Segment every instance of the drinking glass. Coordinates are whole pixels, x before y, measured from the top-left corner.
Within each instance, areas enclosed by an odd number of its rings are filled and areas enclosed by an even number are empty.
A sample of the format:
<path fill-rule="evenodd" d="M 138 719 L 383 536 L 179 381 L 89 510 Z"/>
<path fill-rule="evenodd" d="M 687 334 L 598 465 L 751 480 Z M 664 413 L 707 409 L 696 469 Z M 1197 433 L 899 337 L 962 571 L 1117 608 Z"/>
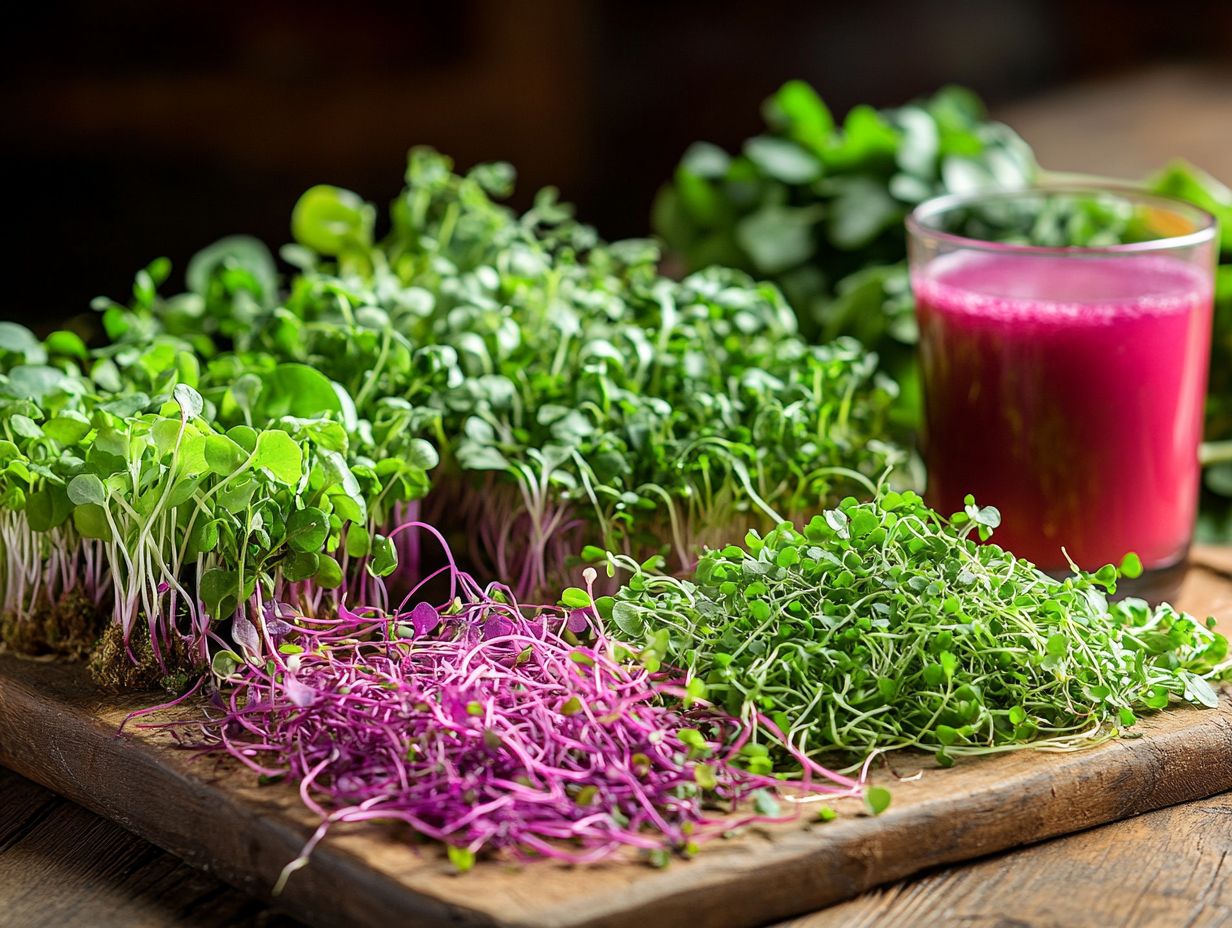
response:
<path fill-rule="evenodd" d="M 942 512 L 960 511 L 967 493 L 1003 514 L 995 541 L 1046 570 L 1095 569 L 1134 551 L 1148 570 L 1169 568 L 1184 559 L 1193 533 L 1200 482 L 1199 457 L 1210 346 L 1217 227 L 1213 216 L 1195 207 L 1125 187 L 1070 187 L 936 198 L 921 205 L 907 218 L 911 279 L 919 327 L 924 413 L 921 442 L 928 473 L 927 499 Z"/>

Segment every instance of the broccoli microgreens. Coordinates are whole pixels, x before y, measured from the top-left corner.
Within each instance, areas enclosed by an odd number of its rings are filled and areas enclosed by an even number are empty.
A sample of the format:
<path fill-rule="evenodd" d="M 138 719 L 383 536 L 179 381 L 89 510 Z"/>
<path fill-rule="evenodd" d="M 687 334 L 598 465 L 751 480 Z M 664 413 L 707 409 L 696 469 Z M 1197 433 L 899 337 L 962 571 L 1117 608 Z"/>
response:
<path fill-rule="evenodd" d="M 336 409 L 319 409 L 311 421 L 292 415 L 310 387 L 321 386 L 335 399 L 331 383 L 311 369 L 277 364 L 252 386 L 267 404 L 288 406 L 284 415 L 261 410 L 256 428 L 246 422 L 250 408 L 227 391 L 199 391 L 184 380 L 198 380 L 194 358 L 159 342 L 147 349 L 112 352 L 95 361 L 90 376 L 66 366 L 17 364 L 6 369 L 0 389 L 0 445 L 5 627 L 10 640 L 42 610 L 65 612 L 68 592 L 84 597 L 119 626 L 126 643 L 137 626 L 149 636 L 156 662 L 186 640 L 190 662 L 206 662 L 208 625 L 252 611 L 261 625 L 261 602 L 274 599 L 319 608 L 335 599 L 344 582 L 365 596 L 374 577 L 390 574 L 396 561 L 392 546 L 373 521 L 387 519 L 391 500 L 414 499 L 427 489 L 425 470 L 436 462 L 430 446 L 387 467 L 364 468 L 345 457 L 347 438 Z M 119 370 L 151 391 L 109 391 L 107 381 Z"/>
<path fill-rule="evenodd" d="M 840 756 L 857 765 L 876 752 L 910 747 L 931 751 L 946 766 L 956 757 L 1033 747 L 1068 748 L 1094 743 L 1133 725 L 1138 712 L 1160 709 L 1177 700 L 1214 707 L 1218 698 L 1209 682 L 1230 668 L 1226 638 L 1167 605 L 1151 608 L 1138 599 L 1108 603 L 1120 575 L 1135 576 L 1142 566 L 1132 555 L 1121 565 L 1057 580 L 992 544 L 976 544 L 971 534 L 986 538 L 1000 519 L 994 509 L 973 504 L 947 521 L 927 508 L 915 494 L 884 489 L 868 503 L 849 498 L 797 528 L 786 522 L 764 535 L 750 531 L 743 544 L 707 551 L 690 580 L 659 576 L 626 558 L 610 556 L 609 567 L 632 571 L 620 592 L 597 601 L 598 610 L 628 640 L 643 643 L 642 659 L 687 668 L 690 690 L 746 720 L 767 716 L 802 756 Z M 758 769 L 771 770 L 773 759 L 751 758 Z"/>

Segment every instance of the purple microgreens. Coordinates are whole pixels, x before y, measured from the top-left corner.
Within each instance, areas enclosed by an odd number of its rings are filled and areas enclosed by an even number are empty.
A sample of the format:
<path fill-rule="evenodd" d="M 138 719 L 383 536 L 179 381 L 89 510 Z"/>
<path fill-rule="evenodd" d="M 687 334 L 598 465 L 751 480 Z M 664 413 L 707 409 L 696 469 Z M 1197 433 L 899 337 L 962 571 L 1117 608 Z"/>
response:
<path fill-rule="evenodd" d="M 257 774 L 297 782 L 303 802 L 322 819 L 322 827 L 284 874 L 284 883 L 334 822 L 401 821 L 419 834 L 446 844 L 455 867 L 466 870 L 478 855 L 587 863 L 622 852 L 660 863 L 673 853 L 691 854 L 699 844 L 747 823 L 790 820 L 769 794 L 785 784 L 736 764 L 754 729 L 701 700 L 681 701 L 686 681 L 673 671 L 651 672 L 635 659 L 637 649 L 609 637 L 591 606 L 513 605 L 504 592 L 494 596 L 451 563 L 451 597 L 440 609 L 421 602 L 400 613 L 342 605 L 330 621 L 278 612 L 298 625 L 281 647 L 285 661 L 232 665 L 221 688 L 221 709 L 193 722 L 160 723 L 186 744 L 229 755 Z M 820 796 L 861 796 L 865 785 L 801 758 L 803 777 L 787 786 L 793 791 Z"/>

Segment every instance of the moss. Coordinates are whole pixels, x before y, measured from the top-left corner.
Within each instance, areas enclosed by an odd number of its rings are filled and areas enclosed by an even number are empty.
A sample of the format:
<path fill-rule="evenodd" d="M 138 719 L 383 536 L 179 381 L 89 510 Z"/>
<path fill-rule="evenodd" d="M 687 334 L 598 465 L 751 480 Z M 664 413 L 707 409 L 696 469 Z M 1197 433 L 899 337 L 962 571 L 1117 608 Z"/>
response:
<path fill-rule="evenodd" d="M 85 657 L 91 650 L 101 634 L 107 621 L 107 611 L 94 603 L 80 591 L 66 591 L 54 605 L 43 603 L 24 619 L 11 611 L 0 617 L 0 638 L 15 652 L 31 655 L 55 655 L 75 660 Z"/>
<path fill-rule="evenodd" d="M 112 692 L 164 689 L 179 693 L 201 670 L 193 665 L 187 650 L 177 638 L 171 650 L 163 653 L 164 666 L 159 664 L 143 627 L 134 631 L 126 649 L 121 628 L 114 623 L 107 626 L 90 655 L 89 670 L 92 678 L 100 687 Z"/>
<path fill-rule="evenodd" d="M 55 653 L 79 660 L 90 652 L 105 629 L 109 615 L 108 610 L 101 608 L 80 591 L 70 590 L 61 595 L 54 610 L 50 611 L 44 629 L 44 639 L 48 648 Z"/>

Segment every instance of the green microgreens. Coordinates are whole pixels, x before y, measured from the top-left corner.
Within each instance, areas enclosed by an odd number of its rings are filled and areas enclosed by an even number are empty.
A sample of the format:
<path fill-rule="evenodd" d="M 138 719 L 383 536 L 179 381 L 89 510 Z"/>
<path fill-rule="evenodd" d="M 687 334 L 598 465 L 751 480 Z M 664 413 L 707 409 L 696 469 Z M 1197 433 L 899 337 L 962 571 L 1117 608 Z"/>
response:
<path fill-rule="evenodd" d="M 243 650 L 259 650 L 267 604 L 275 600 L 310 611 L 331 607 L 343 595 L 378 604 L 386 591 L 370 577 L 418 575 L 413 541 L 396 550 L 387 537 L 397 525 L 420 514 L 466 532 L 470 558 L 521 596 L 556 596 L 586 543 L 687 569 L 707 538 L 803 516 L 864 484 L 903 454 L 878 437 L 895 390 L 854 342 L 808 347 L 795 333 L 794 316 L 775 289 L 719 268 L 677 282 L 659 276 L 652 242 L 603 243 L 546 190 L 522 216 L 497 203 L 513 182 L 508 166 L 482 165 L 462 177 L 437 153 L 419 149 L 410 155 L 406 189 L 391 207 L 389 234 L 377 241 L 374 209 L 348 190 L 316 186 L 296 205 L 285 259 L 298 269 L 282 290 L 271 252 L 253 239 L 231 236 L 202 251 L 188 264 L 187 293 L 162 295 L 171 266 L 162 259 L 139 272 L 129 302 L 96 301 L 110 343 L 92 351 L 66 331 L 41 342 L 20 326 L 0 325 L 0 528 L 7 540 L 5 624 L 27 625 L 81 575 L 93 609 L 111 598 L 124 641 L 141 624 L 166 648 L 183 636 L 201 664 L 210 624 L 232 619 Z M 428 473 L 442 463 L 430 496 Z"/>
<path fill-rule="evenodd" d="M 1038 170 L 1029 147 L 1006 126 L 987 120 L 982 103 L 964 88 L 946 87 L 931 98 L 881 112 L 863 104 L 853 108 L 840 124 L 814 90 L 802 81 L 790 81 L 764 103 L 765 132 L 745 142 L 741 152 L 733 155 L 705 142 L 690 147 L 654 205 L 654 226 L 689 269 L 718 264 L 741 268 L 778 284 L 800 316 L 801 330 L 814 339 L 851 335 L 877 352 L 885 366 L 905 387 L 899 412 L 912 419 L 915 321 L 906 268 L 905 216 L 917 204 L 937 194 L 1030 186 Z"/>
<path fill-rule="evenodd" d="M 690 146 L 654 204 L 654 225 L 675 257 L 691 270 L 721 263 L 777 283 L 799 315 L 801 332 L 823 340 L 848 334 L 879 355 L 882 365 L 902 387 L 893 418 L 908 429 L 918 425 L 918 373 L 915 362 L 916 325 L 906 265 L 905 215 L 924 199 L 944 193 L 966 194 L 1076 180 L 1072 175 L 1052 177 L 1037 167 L 1030 147 L 1007 126 L 987 120 L 982 103 L 966 89 L 948 86 L 929 98 L 884 111 L 856 105 L 840 124 L 814 90 L 802 81 L 789 81 L 764 103 L 765 132 L 746 141 L 735 155 L 703 141 Z M 1232 192 L 1226 184 L 1180 159 L 1142 181 L 1146 190 L 1192 203 L 1216 216 L 1220 227 L 1209 394 L 1206 407 L 1205 492 L 1199 535 L 1226 543 L 1232 538 L 1232 274 Z M 1160 229 L 1145 229 L 1133 211 L 1099 196 L 1083 201 L 1070 197 L 1017 215 L 1001 206 L 983 215 L 978 208 L 963 217 L 962 234 L 1042 245 L 1102 245 L 1158 236 Z"/>
<path fill-rule="evenodd" d="M 1034 746 L 1068 748 L 1098 741 L 1135 722 L 1135 713 L 1163 708 L 1175 700 L 1214 706 L 1217 697 L 1207 680 L 1229 667 L 1227 641 L 1203 625 L 1165 605 L 1152 609 L 1139 600 L 1106 601 L 1119 576 L 1116 567 L 1057 581 L 992 544 L 977 545 L 970 536 L 997 524 L 997 511 L 973 505 L 948 521 L 925 507 L 917 495 L 884 490 L 867 504 L 848 499 L 799 528 L 784 523 L 764 536 L 750 531 L 744 544 L 706 552 L 691 581 L 653 575 L 616 556 L 610 563 L 634 571 L 624 589 L 596 605 L 626 635 L 643 642 L 655 659 L 685 667 L 704 696 L 745 719 L 764 718 L 782 730 L 800 752 L 816 757 L 838 753 L 858 764 L 875 752 L 911 747 L 934 752 L 943 765 L 957 757 Z M 1141 564 L 1131 556 L 1124 564 L 1125 575 L 1137 573 Z"/>

